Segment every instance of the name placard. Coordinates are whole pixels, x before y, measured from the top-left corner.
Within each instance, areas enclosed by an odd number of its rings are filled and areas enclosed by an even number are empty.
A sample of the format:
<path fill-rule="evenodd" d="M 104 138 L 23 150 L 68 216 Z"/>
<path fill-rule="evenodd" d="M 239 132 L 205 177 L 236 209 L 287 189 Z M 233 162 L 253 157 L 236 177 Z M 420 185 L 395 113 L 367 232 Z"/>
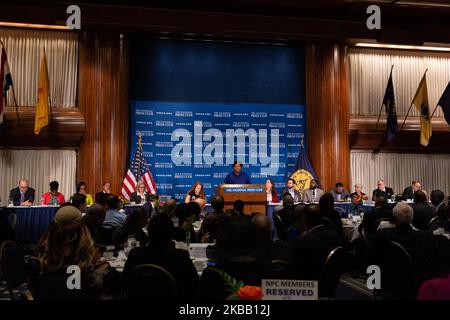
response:
<path fill-rule="evenodd" d="M 263 192 L 266 191 L 262 188 L 224 188 L 224 192 L 231 193 L 248 193 L 259 192 Z"/>
<path fill-rule="evenodd" d="M 268 279 L 262 279 L 262 286 L 263 300 L 318 300 L 318 281 L 300 280 L 290 280 Z"/>

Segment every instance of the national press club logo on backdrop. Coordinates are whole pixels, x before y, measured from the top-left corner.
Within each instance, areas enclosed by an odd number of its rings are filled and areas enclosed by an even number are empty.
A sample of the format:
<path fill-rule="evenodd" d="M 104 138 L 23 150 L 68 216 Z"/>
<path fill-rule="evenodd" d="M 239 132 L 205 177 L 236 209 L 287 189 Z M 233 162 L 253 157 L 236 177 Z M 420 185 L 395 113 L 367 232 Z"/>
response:
<path fill-rule="evenodd" d="M 214 193 L 214 187 L 223 182 L 226 175 L 232 170 L 231 165 L 236 160 L 244 164 L 244 169 L 250 176 L 253 183 L 264 183 L 268 176 L 274 180 L 277 188 L 283 187 L 285 178 L 294 165 L 299 151 L 301 138 L 304 134 L 303 105 L 237 104 L 201 103 L 176 103 L 149 101 L 132 101 L 132 146 L 136 144 L 138 131 L 142 134 L 142 140 L 145 157 L 150 166 L 157 185 L 158 193 L 174 196 L 178 199 L 184 198 L 186 192 L 196 180 L 203 182 L 206 195 L 209 196 Z"/>

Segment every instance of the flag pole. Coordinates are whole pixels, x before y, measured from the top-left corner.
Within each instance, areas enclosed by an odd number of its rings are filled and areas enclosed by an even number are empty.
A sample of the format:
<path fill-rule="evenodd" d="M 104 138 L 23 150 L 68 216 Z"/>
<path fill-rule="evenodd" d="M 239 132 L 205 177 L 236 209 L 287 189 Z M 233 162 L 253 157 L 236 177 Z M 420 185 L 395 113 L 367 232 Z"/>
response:
<path fill-rule="evenodd" d="M 48 94 L 49 106 L 51 119 L 53 120 L 52 106 L 51 97 L 51 92 L 50 81 L 48 75 L 48 66 L 46 62 L 46 68 L 48 83 L 49 88 L 48 89 Z M 44 56 L 46 57 L 45 45 L 44 48 Z M 46 61 L 47 63 L 47 58 Z"/>
<path fill-rule="evenodd" d="M 408 110 L 407 114 L 404 120 L 401 128 L 400 131 L 402 130 L 405 124 L 407 118 L 414 103 L 414 101 L 422 84 L 422 82 L 425 78 L 423 77 L 425 77 L 428 70 L 428 67 L 425 71 L 423 76 L 421 82 L 420 82 L 415 95 Z"/>
<path fill-rule="evenodd" d="M 431 116 L 430 117 L 430 121 L 432 119 L 439 105 L 440 104 L 437 104 L 433 111 Z"/>
<path fill-rule="evenodd" d="M 16 113 L 19 124 L 20 124 L 20 119 L 18 110 L 18 106 L 16 98 L 15 91 L 13 83 L 12 82 L 11 89 L 12 87 L 13 98 L 15 106 Z M 7 94 L 5 94 L 5 108 L 7 104 Z M 0 40 L 0 45 L 1 43 L 2 48 L 5 48 L 4 44 L 2 40 Z M 4 89 L 2 88 L 1 88 L 2 90 Z M 5 51 L 6 53 L 6 48 Z"/>
<path fill-rule="evenodd" d="M 385 101 L 382 101 L 382 104 L 381 104 L 379 113 L 377 121 L 375 130 L 377 130 L 380 119 L 383 106 L 383 102 Z M 390 76 L 389 76 L 388 81 L 389 83 L 389 78 L 391 77 L 393 68 L 394 66 L 394 64 L 392 64 L 390 72 Z"/>

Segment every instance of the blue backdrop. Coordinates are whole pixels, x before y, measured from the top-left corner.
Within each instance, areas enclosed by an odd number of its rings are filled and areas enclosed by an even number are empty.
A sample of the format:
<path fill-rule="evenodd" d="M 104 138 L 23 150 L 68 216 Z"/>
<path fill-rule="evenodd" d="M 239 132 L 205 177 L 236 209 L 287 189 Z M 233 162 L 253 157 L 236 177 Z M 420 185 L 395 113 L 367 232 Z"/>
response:
<path fill-rule="evenodd" d="M 196 180 L 203 181 L 207 196 L 212 194 L 216 185 L 223 182 L 225 175 L 232 171 L 231 165 L 235 159 L 244 162 L 244 169 L 251 177 L 252 183 L 264 183 L 267 177 L 274 178 L 278 192 L 283 188 L 286 178 L 293 168 L 300 148 L 300 142 L 305 130 L 304 103 L 304 55 L 302 47 L 293 47 L 253 44 L 163 40 L 150 39 L 144 35 L 135 35 L 131 40 L 130 63 L 130 98 L 131 102 L 130 149 L 130 158 L 134 155 L 137 145 L 137 131 L 142 133 L 144 154 L 156 181 L 158 193 L 181 199 Z"/>

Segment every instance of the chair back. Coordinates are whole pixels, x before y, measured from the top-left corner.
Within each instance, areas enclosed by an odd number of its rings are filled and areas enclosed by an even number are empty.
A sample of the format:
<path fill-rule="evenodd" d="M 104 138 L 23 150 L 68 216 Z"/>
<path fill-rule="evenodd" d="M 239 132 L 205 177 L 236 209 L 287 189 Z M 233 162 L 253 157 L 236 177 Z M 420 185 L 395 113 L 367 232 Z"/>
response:
<path fill-rule="evenodd" d="M 16 297 L 14 290 L 18 288 L 27 282 L 26 267 L 23 250 L 19 245 L 12 241 L 9 240 L 4 242 L 0 248 L 0 253 L 2 269 L 3 273 L 5 277 L 8 290 L 13 301 Z"/>
<path fill-rule="evenodd" d="M 8 221 L 10 225 L 12 230 L 14 230 L 17 220 L 17 215 L 14 213 L 10 213 L 8 216 Z"/>
<path fill-rule="evenodd" d="M 384 241 L 376 244 L 374 251 L 375 255 L 374 263 L 380 267 L 381 277 L 381 288 L 374 292 L 376 298 L 386 300 L 398 300 L 415 299 L 416 281 L 415 273 L 410 255 L 404 247 L 398 243 L 393 241 Z"/>
<path fill-rule="evenodd" d="M 151 264 L 144 264 L 135 267 L 127 277 L 125 284 L 125 298 L 128 300 L 173 300 L 178 298 L 178 286 L 173 276 L 165 269 L 157 265 Z"/>
<path fill-rule="evenodd" d="M 441 221 L 439 216 L 435 216 L 429 221 L 427 229 L 430 231 L 434 231 L 438 226 L 442 224 L 442 221 Z"/>
<path fill-rule="evenodd" d="M 372 227 L 371 231 L 370 229 L 370 234 L 371 236 L 375 235 L 375 234 L 377 231 L 379 226 L 382 221 L 389 221 L 389 219 L 387 218 L 382 218 L 377 220 L 376 220 Z"/>
<path fill-rule="evenodd" d="M 335 230 L 336 232 L 336 226 L 334 222 L 330 219 L 326 217 L 321 217 L 322 223 L 327 229 Z"/>
<path fill-rule="evenodd" d="M 319 276 L 319 298 L 327 298 L 334 299 L 336 289 L 338 285 L 341 274 L 345 271 L 345 252 L 342 246 L 338 246 L 331 251 L 327 257 L 323 266 L 321 272 Z"/>
<path fill-rule="evenodd" d="M 346 217 L 348 215 L 347 211 L 343 208 L 339 206 L 335 206 L 334 209 L 339 213 L 341 218 L 344 217 Z"/>
<path fill-rule="evenodd" d="M 297 273 L 295 267 L 283 260 L 272 260 L 273 276 L 276 279 L 296 279 L 297 275 Z"/>
<path fill-rule="evenodd" d="M 285 241 L 286 237 L 285 238 L 285 233 L 286 229 L 283 221 L 278 213 L 273 213 L 273 221 L 274 225 L 278 238 L 279 239 Z"/>

